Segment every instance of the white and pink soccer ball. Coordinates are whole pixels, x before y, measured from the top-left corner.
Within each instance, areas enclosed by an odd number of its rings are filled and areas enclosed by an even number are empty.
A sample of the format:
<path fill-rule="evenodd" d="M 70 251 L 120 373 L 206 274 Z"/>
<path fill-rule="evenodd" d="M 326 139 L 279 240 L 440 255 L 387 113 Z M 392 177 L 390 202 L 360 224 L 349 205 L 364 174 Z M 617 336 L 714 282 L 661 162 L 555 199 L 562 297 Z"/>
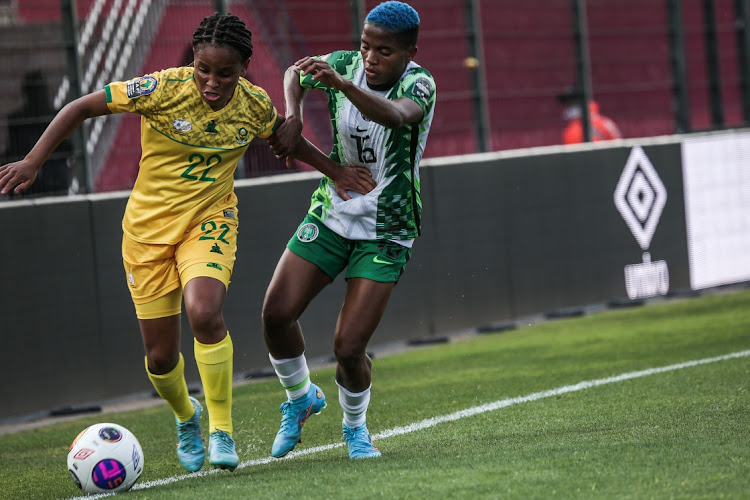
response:
<path fill-rule="evenodd" d="M 142 473 L 144 465 L 144 455 L 140 444 L 134 435 L 123 426 L 112 423 L 97 423 L 81 431 L 71 445 L 67 459 L 68 469 L 73 480 L 84 493 L 109 493 L 127 491 L 133 486 Z"/>

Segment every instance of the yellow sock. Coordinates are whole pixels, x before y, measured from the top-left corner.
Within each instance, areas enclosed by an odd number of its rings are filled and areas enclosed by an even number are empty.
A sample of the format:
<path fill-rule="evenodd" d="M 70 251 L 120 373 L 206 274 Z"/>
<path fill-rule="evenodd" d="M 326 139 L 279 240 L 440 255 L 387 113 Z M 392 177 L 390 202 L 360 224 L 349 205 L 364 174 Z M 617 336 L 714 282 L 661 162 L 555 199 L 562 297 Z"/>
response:
<path fill-rule="evenodd" d="M 168 403 L 179 420 L 183 422 L 189 420 L 194 414 L 195 410 L 193 405 L 189 398 L 188 390 L 184 376 L 184 360 L 182 354 L 180 353 L 178 364 L 171 372 L 163 375 L 156 375 L 151 373 L 148 368 L 148 360 L 145 358 L 146 371 L 151 382 L 158 393 Z"/>
<path fill-rule="evenodd" d="M 202 344 L 195 339 L 194 343 L 195 359 L 201 376 L 209 417 L 209 433 L 218 429 L 226 432 L 231 435 L 233 430 L 231 413 L 232 401 L 233 353 L 233 344 L 227 331 L 227 336 L 217 344 Z"/>

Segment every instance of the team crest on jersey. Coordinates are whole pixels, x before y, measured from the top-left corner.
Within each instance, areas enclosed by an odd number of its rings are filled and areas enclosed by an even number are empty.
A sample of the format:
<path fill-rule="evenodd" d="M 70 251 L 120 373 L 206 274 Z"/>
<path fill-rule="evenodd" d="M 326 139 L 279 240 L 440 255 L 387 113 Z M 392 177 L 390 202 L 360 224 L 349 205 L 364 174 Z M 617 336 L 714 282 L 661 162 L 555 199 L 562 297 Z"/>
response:
<path fill-rule="evenodd" d="M 218 134 L 218 130 L 217 130 L 215 121 L 211 120 L 207 126 L 205 130 L 205 132 Z"/>
<path fill-rule="evenodd" d="M 178 131 L 183 132 L 190 132 L 192 128 L 192 124 L 188 121 L 187 120 L 175 119 L 173 123 L 174 128 Z"/>
<path fill-rule="evenodd" d="M 299 228 L 296 235 L 299 241 L 304 242 L 302 243 L 310 242 L 316 239 L 319 234 L 319 229 L 316 224 L 312 223 L 307 223 Z"/>
<path fill-rule="evenodd" d="M 427 103 L 433 92 L 432 84 L 428 79 L 424 78 L 418 78 L 414 84 L 412 92 L 414 96 L 420 98 L 423 102 Z"/>
<path fill-rule="evenodd" d="M 157 88 L 157 81 L 155 77 L 151 76 L 144 76 L 127 82 L 126 89 L 127 97 L 132 99 L 150 94 Z"/>
<path fill-rule="evenodd" d="M 245 127 L 240 127 L 238 130 L 237 134 L 235 137 L 238 144 L 243 145 L 248 144 L 249 132 Z"/>

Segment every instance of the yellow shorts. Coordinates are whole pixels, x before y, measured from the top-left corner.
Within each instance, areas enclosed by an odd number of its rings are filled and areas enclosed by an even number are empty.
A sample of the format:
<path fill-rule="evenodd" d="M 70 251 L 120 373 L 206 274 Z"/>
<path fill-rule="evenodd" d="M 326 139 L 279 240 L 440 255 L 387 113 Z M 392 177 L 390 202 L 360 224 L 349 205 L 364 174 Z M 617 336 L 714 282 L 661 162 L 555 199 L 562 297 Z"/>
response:
<path fill-rule="evenodd" d="M 238 219 L 224 217 L 222 212 L 185 233 L 183 240 L 175 244 L 157 244 L 141 243 L 124 234 L 122 244 L 122 252 L 126 278 L 136 310 L 138 319 L 151 319 L 175 315 L 181 313 L 182 289 L 190 279 L 200 276 L 211 277 L 221 281 L 228 287 L 236 257 Z"/>

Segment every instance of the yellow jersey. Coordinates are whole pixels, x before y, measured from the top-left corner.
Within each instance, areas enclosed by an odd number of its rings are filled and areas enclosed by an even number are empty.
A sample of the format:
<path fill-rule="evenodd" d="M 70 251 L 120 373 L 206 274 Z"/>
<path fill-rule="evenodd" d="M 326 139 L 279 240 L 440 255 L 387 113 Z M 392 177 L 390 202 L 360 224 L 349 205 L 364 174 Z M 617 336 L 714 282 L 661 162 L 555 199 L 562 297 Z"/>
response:
<path fill-rule="evenodd" d="M 123 220 L 123 231 L 134 240 L 145 243 L 174 244 L 181 240 L 185 232 L 220 210 L 236 210 L 237 200 L 234 190 L 234 171 L 253 137 L 269 138 L 276 126 L 278 115 L 266 92 L 241 77 L 230 102 L 219 111 L 213 111 L 200 95 L 194 80 L 194 67 L 169 68 L 125 82 L 113 82 L 105 87 L 108 107 L 112 113 L 133 112 L 141 115 L 141 138 L 142 152 L 137 179 L 128 201 Z"/>

